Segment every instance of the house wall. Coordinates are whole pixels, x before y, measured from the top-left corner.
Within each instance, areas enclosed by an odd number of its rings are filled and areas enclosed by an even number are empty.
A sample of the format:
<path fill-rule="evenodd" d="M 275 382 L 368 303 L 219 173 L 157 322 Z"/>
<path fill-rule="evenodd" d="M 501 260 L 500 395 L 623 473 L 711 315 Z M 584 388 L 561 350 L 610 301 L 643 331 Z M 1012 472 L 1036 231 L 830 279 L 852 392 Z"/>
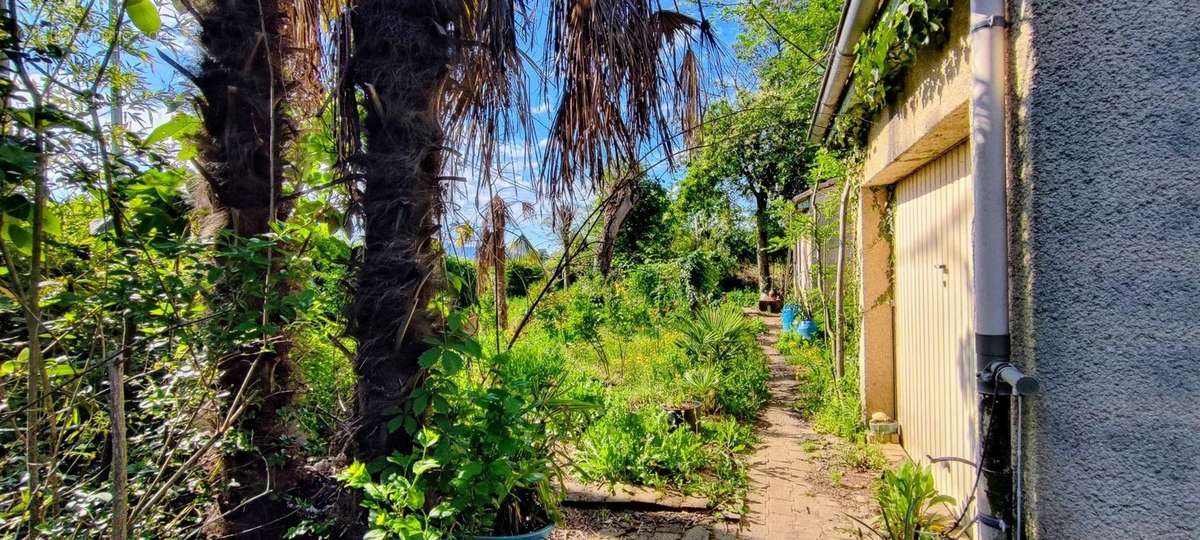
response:
<path fill-rule="evenodd" d="M 874 119 L 869 135 L 864 167 L 864 185 L 884 185 L 895 182 L 941 154 L 965 138 L 969 132 L 968 106 L 971 88 L 971 77 L 967 44 L 968 38 L 969 1 L 956 0 L 952 3 L 949 40 L 941 47 L 927 47 L 919 51 L 917 59 L 906 75 L 894 103 Z"/>
<path fill-rule="evenodd" d="M 1025 403 L 1026 485 L 1028 525 L 1038 539 L 1200 538 L 1200 324 L 1200 27 L 1200 3 L 1193 0 L 1145 0 L 1137 2 L 1070 2 L 1062 0 L 1012 0 L 1009 14 L 1016 24 L 1012 31 L 1012 134 L 1014 169 L 1011 192 L 1013 359 L 1039 377 L 1043 391 Z"/>
<path fill-rule="evenodd" d="M 865 414 L 881 412 L 896 418 L 894 303 L 891 266 L 893 249 L 892 239 L 885 233 L 890 186 L 963 141 L 969 134 L 968 114 L 970 75 L 967 41 L 969 1 L 954 0 L 949 26 L 951 35 L 943 47 L 920 50 L 916 62 L 907 72 L 895 102 L 873 119 L 864 161 L 862 187 L 858 200 L 858 237 L 863 240 L 858 244 L 857 263 L 862 268 L 859 300 L 863 316 L 860 339 L 860 384 Z"/>
<path fill-rule="evenodd" d="M 819 252 L 816 243 L 809 239 L 803 239 L 793 247 L 794 283 L 798 290 L 806 292 L 818 288 L 818 281 L 815 274 L 816 269 L 813 265 L 818 263 L 822 266 L 824 274 L 821 278 L 822 291 L 828 296 L 833 294 L 835 286 L 834 281 L 838 255 L 838 240 L 836 230 L 821 244 Z M 819 210 L 814 214 L 816 226 L 826 229 L 837 226 L 837 206 L 840 193 L 835 185 L 818 190 L 816 194 L 816 206 Z M 852 245 L 854 241 L 854 236 L 851 232 L 848 242 Z M 852 252 L 848 252 L 847 259 L 852 262 L 853 258 Z M 823 212 L 832 205 L 832 212 Z M 811 198 L 806 198 L 805 203 L 811 202 Z M 828 216 L 832 214 L 832 222 Z"/>

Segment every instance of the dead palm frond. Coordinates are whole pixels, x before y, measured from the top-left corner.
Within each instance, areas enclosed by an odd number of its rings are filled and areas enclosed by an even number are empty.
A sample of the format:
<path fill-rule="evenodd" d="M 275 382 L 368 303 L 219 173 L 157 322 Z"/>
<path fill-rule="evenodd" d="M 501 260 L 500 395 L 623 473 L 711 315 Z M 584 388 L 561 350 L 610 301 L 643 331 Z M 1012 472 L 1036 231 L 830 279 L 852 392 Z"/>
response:
<path fill-rule="evenodd" d="M 494 304 L 497 329 L 505 329 L 507 320 L 506 275 L 506 263 L 507 257 L 505 239 L 505 233 L 510 216 L 507 204 L 501 197 L 497 196 L 490 199 L 477 251 L 477 284 L 479 297 L 484 297 L 490 281 L 494 290 Z"/>
<path fill-rule="evenodd" d="M 617 238 L 622 224 L 635 203 L 634 196 L 634 182 L 628 181 L 614 181 L 605 186 L 607 193 L 603 200 L 603 226 L 595 260 L 595 267 L 603 277 L 607 279 L 615 252 Z M 623 173 L 620 178 L 631 178 L 637 176 L 630 173 Z"/>
<path fill-rule="evenodd" d="M 708 23 L 674 11 L 655 9 L 657 4 L 643 0 L 552 0 L 546 50 L 560 85 L 561 94 L 543 159 L 542 182 L 552 195 L 571 190 L 580 178 L 599 179 L 607 165 L 616 161 L 635 162 L 639 145 L 651 139 L 661 142 L 668 157 L 674 153 L 671 148 L 675 133 L 668 119 L 679 118 L 687 134 L 698 125 L 702 107 L 699 63 L 693 49 L 715 45 Z"/>

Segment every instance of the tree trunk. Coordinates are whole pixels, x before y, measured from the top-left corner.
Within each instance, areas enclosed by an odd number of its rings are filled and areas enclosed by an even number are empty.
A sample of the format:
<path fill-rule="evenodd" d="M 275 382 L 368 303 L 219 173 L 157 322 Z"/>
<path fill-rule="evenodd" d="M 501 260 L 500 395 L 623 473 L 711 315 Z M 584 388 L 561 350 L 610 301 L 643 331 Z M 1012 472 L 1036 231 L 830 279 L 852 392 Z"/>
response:
<path fill-rule="evenodd" d="M 850 179 L 846 179 L 840 199 L 839 212 L 839 234 L 838 255 L 835 285 L 835 314 L 836 324 L 834 348 L 835 366 L 835 376 L 839 379 L 843 377 L 845 372 L 845 349 L 844 291 L 846 238 L 847 221 L 846 217 L 848 202 L 852 183 Z"/>
<path fill-rule="evenodd" d="M 759 293 L 768 292 L 772 289 L 772 284 L 768 256 L 768 228 L 769 224 L 768 203 L 766 195 L 762 193 L 755 193 L 755 200 L 756 237 L 757 245 L 757 266 L 759 281 Z"/>
<path fill-rule="evenodd" d="M 353 332 L 359 343 L 355 365 L 357 392 L 353 458 L 365 462 L 411 448 L 411 435 L 403 429 L 388 431 L 387 425 L 423 376 L 417 358 L 429 348 L 426 341 L 438 332 L 442 322 L 426 307 L 433 292 L 441 287 L 439 254 L 432 245 L 442 207 L 439 181 L 444 135 L 440 122 L 440 98 L 449 74 L 447 66 L 452 44 L 438 24 L 444 20 L 434 3 L 416 0 L 361 0 L 351 20 L 355 42 L 352 80 L 364 93 L 366 149 L 359 162 L 366 185 L 363 205 L 365 233 L 363 261 L 358 274 L 352 316 Z"/>
<path fill-rule="evenodd" d="M 814 188 L 810 197 L 810 210 L 812 214 L 813 227 L 812 237 L 815 253 L 815 259 L 812 265 L 819 299 L 824 318 L 823 324 L 828 328 L 831 321 L 828 298 L 825 285 L 823 262 L 823 244 L 819 230 L 821 213 L 817 205 L 817 189 Z"/>
<path fill-rule="evenodd" d="M 618 235 L 623 222 L 633 207 L 633 190 L 631 182 L 622 182 L 615 187 L 621 191 L 609 199 L 604 210 L 604 223 L 595 261 L 596 269 L 606 280 L 610 272 Z"/>
<path fill-rule="evenodd" d="M 290 0 L 218 0 L 200 11 L 200 39 L 205 55 L 197 82 L 203 97 L 198 106 L 207 133 L 198 139 L 202 173 L 213 196 L 214 212 L 225 216 L 225 232 L 217 239 L 223 250 L 247 250 L 244 240 L 269 233 L 271 221 L 286 219 L 291 208 L 280 202 L 284 165 L 282 150 L 295 138 L 295 124 L 285 113 L 284 57 L 303 52 L 289 46 L 284 34 L 295 20 L 296 3 Z M 238 306 L 214 320 L 221 335 L 235 336 L 228 341 L 213 343 L 211 354 L 218 369 L 218 387 L 227 397 L 224 407 L 245 403 L 250 409 L 238 419 L 235 429 L 252 437 L 247 450 L 226 451 L 216 463 L 217 483 L 222 488 L 206 530 L 212 535 L 227 535 L 242 538 L 278 538 L 298 520 L 282 495 L 294 489 L 301 477 L 303 461 L 299 439 L 280 413 L 293 402 L 296 390 L 287 336 L 266 331 L 283 325 L 277 299 L 288 293 L 288 284 L 274 277 L 282 267 L 278 256 L 267 247 L 266 264 L 254 265 L 244 260 L 218 259 L 225 271 L 215 287 L 213 306 Z M 249 344 L 232 330 L 247 321 L 263 329 Z"/>

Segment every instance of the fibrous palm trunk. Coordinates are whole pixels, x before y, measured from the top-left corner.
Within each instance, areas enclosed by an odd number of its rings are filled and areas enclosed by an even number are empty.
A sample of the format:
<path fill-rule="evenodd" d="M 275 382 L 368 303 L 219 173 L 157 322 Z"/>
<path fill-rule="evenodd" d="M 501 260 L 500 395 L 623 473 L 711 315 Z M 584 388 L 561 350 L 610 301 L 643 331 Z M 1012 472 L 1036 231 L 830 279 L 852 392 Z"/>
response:
<path fill-rule="evenodd" d="M 296 130 L 284 107 L 288 86 L 284 66 L 297 64 L 294 55 L 313 53 L 291 45 L 289 35 L 299 23 L 296 11 L 309 3 L 292 0 L 214 0 L 197 8 L 201 44 L 205 54 L 197 80 L 202 96 L 198 106 L 205 129 L 198 139 L 201 171 L 211 195 L 214 217 L 224 225 L 218 241 L 221 252 L 246 251 L 246 240 L 270 232 L 271 221 L 287 218 L 290 208 L 280 202 L 284 167 L 283 149 L 294 139 Z M 269 251 L 254 255 L 267 259 L 267 264 L 255 263 L 247 270 L 247 258 L 223 256 L 217 261 L 225 270 L 214 291 L 213 309 L 226 309 L 216 321 L 218 335 L 210 353 L 218 370 L 218 388 L 226 397 L 213 425 L 243 432 L 250 438 L 250 445 L 226 452 L 215 461 L 219 494 L 207 527 L 209 535 L 245 538 L 279 538 L 296 520 L 284 497 L 300 481 L 302 461 L 299 439 L 281 414 L 293 401 L 296 389 L 287 336 L 280 333 L 281 317 L 275 307 L 289 285 L 277 276 L 282 257 Z M 238 326 L 250 322 L 262 328 L 254 338 L 228 338 Z M 235 411 L 245 406 L 239 417 L 225 410 Z M 232 425 L 221 426 L 223 419 L 233 419 Z"/>
<path fill-rule="evenodd" d="M 359 341 L 355 369 L 357 382 L 356 427 L 352 457 L 364 462 L 410 448 L 411 438 L 403 428 L 388 432 L 387 424 L 420 381 L 418 358 L 428 347 L 425 341 L 440 329 L 440 320 L 426 308 L 432 293 L 441 288 L 439 253 L 433 244 L 442 205 L 439 178 L 442 162 L 441 150 L 445 136 L 440 121 L 440 102 L 449 73 L 451 48 L 437 3 L 423 0 L 361 0 L 352 16 L 355 49 L 351 69 L 353 82 L 363 91 L 365 150 L 356 161 L 364 179 L 364 255 L 358 274 L 352 315 L 353 333 Z"/>

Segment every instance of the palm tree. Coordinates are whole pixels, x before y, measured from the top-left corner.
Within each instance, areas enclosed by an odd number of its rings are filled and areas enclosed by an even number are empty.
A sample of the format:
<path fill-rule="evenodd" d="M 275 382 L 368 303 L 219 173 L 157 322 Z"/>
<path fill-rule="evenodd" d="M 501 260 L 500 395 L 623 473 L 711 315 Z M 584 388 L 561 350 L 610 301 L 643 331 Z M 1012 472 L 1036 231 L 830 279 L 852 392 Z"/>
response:
<path fill-rule="evenodd" d="M 411 446 L 406 430 L 388 431 L 389 411 L 399 410 L 423 376 L 416 361 L 442 323 L 426 307 L 432 294 L 441 288 L 440 250 L 434 241 L 442 211 L 444 153 L 449 142 L 461 143 L 487 179 L 498 145 L 510 133 L 532 134 L 524 85 L 527 75 L 519 43 L 535 17 L 520 0 L 358 0 L 352 11 L 352 50 L 343 80 L 357 88 L 358 102 L 342 104 L 342 110 L 364 110 L 364 151 L 353 160 L 366 185 L 362 205 L 365 240 L 353 311 L 353 332 L 359 343 L 355 365 L 357 380 L 357 428 L 353 457 L 365 462 Z M 640 146 L 651 139 L 670 145 L 675 135 L 670 119 L 680 120 L 688 134 L 696 127 L 701 107 L 698 48 L 716 46 L 706 21 L 659 9 L 652 0 L 550 0 L 545 39 L 548 62 L 560 96 L 542 163 L 543 186 L 549 194 L 562 195 L 585 178 L 598 179 L 611 162 L 635 163 Z M 343 99 L 357 93 L 341 91 Z"/>
<path fill-rule="evenodd" d="M 200 41 L 204 56 L 196 82 L 201 94 L 197 104 L 205 128 L 198 138 L 199 167 L 209 198 L 208 226 L 219 225 L 218 246 L 220 253 L 244 253 L 267 257 L 268 264 L 248 264 L 245 256 L 221 255 L 224 275 L 217 283 L 213 305 L 230 307 L 215 320 L 215 335 L 226 338 L 212 344 L 211 354 L 218 370 L 218 389 L 228 397 L 217 426 L 217 435 L 234 428 L 252 437 L 247 448 L 226 452 L 215 462 L 219 492 L 215 517 L 206 525 L 211 534 L 249 538 L 278 538 L 294 521 L 282 496 L 298 484 L 302 465 L 297 436 L 281 414 L 295 396 L 294 363 L 289 356 L 289 341 L 278 329 L 282 321 L 275 300 L 287 293 L 287 283 L 270 277 L 277 272 L 281 256 L 246 241 L 270 233 L 272 221 L 287 219 L 291 209 L 281 200 L 285 167 L 284 149 L 295 139 L 297 122 L 289 110 L 301 111 L 313 106 L 319 88 L 315 68 L 319 57 L 315 36 L 315 0 L 214 0 L 189 7 L 201 28 Z M 256 336 L 247 336 L 237 328 L 248 322 L 257 326 Z"/>

